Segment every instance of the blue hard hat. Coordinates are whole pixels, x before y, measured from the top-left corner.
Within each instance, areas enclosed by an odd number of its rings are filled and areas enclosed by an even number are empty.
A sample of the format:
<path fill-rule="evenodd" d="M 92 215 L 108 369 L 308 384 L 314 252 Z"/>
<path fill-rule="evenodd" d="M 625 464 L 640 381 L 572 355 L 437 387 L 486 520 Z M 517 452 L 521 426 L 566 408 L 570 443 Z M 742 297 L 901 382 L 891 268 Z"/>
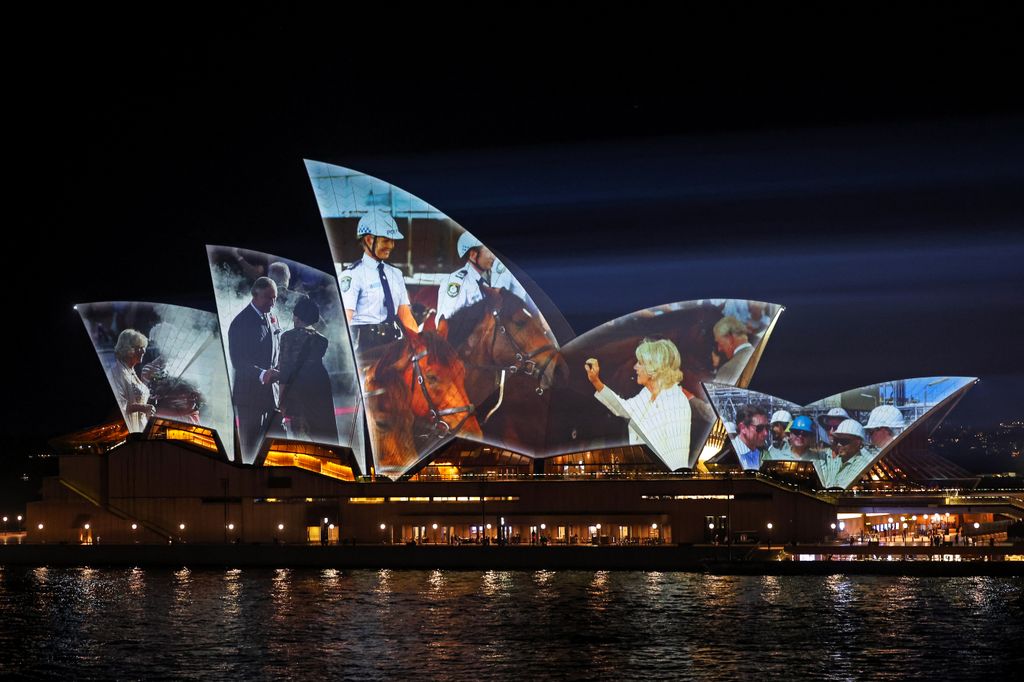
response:
<path fill-rule="evenodd" d="M 813 423 L 809 416 L 798 416 L 793 421 L 788 430 L 791 431 L 803 431 L 813 433 Z"/>

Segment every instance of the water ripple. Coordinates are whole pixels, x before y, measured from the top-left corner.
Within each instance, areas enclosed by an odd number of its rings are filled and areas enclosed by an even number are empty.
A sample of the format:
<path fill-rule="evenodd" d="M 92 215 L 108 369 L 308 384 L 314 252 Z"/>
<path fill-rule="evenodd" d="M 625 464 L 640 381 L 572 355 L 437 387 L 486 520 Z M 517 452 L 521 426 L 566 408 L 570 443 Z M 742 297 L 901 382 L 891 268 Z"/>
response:
<path fill-rule="evenodd" d="M 372 680 L 416 676 L 432 679 L 564 678 L 617 680 L 627 678 L 728 680 L 777 676 L 847 680 L 922 677 L 991 678 L 1023 663 L 1020 643 L 1024 640 L 1024 580 L 1018 578 L 816 577 L 744 577 L 655 572 L 562 571 L 359 571 L 279 569 L 205 571 L 145 569 L 73 569 L 0 567 L 0 677 L 51 678 L 308 679 L 312 676 Z"/>

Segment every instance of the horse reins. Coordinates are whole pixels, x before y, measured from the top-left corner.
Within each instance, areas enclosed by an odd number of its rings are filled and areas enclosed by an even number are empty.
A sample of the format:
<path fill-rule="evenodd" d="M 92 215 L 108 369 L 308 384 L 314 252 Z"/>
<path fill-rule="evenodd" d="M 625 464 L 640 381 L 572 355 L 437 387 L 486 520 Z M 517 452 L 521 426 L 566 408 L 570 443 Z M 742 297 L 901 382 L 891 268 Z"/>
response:
<path fill-rule="evenodd" d="M 553 344 L 544 345 L 528 353 L 524 351 L 513 335 L 508 331 L 502 320 L 498 309 L 490 311 L 495 323 L 492 333 L 492 349 L 496 342 L 499 333 L 506 339 L 515 353 L 514 360 L 510 365 L 478 366 L 499 371 L 506 371 L 513 376 L 519 374 L 530 377 L 537 376 L 538 385 L 535 390 L 538 395 L 543 395 L 544 389 L 540 384 L 545 371 L 557 354 L 552 352 L 542 364 L 538 365 L 534 358 L 546 352 L 557 350 Z"/>
<path fill-rule="evenodd" d="M 425 384 L 425 378 L 419 362 L 430 353 L 425 349 L 410 357 L 414 375 L 414 382 L 418 384 L 428 407 L 428 415 L 431 421 L 430 429 L 438 439 L 456 435 L 475 412 L 475 407 L 472 403 L 459 407 L 446 408 L 439 410 L 430 395 Z M 451 427 L 442 417 L 462 413 L 466 413 L 455 427 Z"/>

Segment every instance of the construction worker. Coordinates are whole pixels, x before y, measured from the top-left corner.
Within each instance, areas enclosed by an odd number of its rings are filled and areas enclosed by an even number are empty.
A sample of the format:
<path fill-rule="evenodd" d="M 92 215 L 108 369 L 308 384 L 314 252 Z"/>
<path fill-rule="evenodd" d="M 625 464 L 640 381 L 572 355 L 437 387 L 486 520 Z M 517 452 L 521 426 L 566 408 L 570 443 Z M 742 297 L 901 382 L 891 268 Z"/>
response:
<path fill-rule="evenodd" d="M 528 303 L 529 299 L 525 290 L 490 250 L 469 232 L 463 232 L 457 243 L 457 251 L 460 259 L 465 258 L 465 265 L 451 274 L 439 288 L 435 325 L 440 327 L 442 319 L 449 319 L 459 310 L 475 303 L 484 297 L 481 286 L 506 289 Z"/>
<path fill-rule="evenodd" d="M 826 414 L 818 416 L 818 422 L 827 433 L 826 442 L 831 443 L 832 432 L 844 421 L 851 418 L 846 410 L 840 407 L 830 409 Z"/>
<path fill-rule="evenodd" d="M 815 427 L 813 421 L 808 416 L 797 416 L 787 427 L 788 439 L 782 448 L 770 448 L 765 458 L 767 460 L 781 460 L 785 461 L 802 460 L 814 460 L 818 454 L 815 450 L 816 443 L 815 434 Z"/>
<path fill-rule="evenodd" d="M 814 465 L 823 486 L 827 488 L 837 487 L 846 488 L 874 461 L 876 453 L 865 449 L 866 433 L 863 426 L 854 419 L 846 419 L 835 428 L 831 437 L 831 453 L 816 461 Z"/>
<path fill-rule="evenodd" d="M 385 211 L 373 210 L 360 218 L 355 234 L 363 249 L 362 258 L 344 269 L 338 279 L 343 302 L 356 349 L 362 351 L 401 339 L 405 330 L 416 331 L 417 325 L 411 311 L 409 298 L 401 270 L 385 262 L 395 247 L 395 242 L 404 238 L 391 215 Z"/>
<path fill-rule="evenodd" d="M 905 427 L 905 420 L 899 409 L 892 405 L 880 405 L 873 409 L 869 416 L 865 429 L 870 439 L 872 449 L 879 451 L 889 445 Z"/>
<path fill-rule="evenodd" d="M 777 410 L 772 415 L 770 421 L 772 434 L 771 441 L 771 448 L 782 449 L 786 444 L 788 427 L 793 420 L 791 413 L 786 410 Z"/>

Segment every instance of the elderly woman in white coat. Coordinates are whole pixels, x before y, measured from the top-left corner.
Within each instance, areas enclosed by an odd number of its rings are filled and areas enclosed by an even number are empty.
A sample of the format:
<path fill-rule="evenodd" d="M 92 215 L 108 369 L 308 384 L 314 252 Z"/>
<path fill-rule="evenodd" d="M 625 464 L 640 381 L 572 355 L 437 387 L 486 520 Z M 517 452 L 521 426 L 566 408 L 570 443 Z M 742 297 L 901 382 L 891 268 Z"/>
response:
<path fill-rule="evenodd" d="M 116 361 L 109 374 L 111 386 L 130 432 L 143 432 L 149 419 L 157 413 L 155 406 L 148 404 L 150 393 L 148 386 L 141 380 L 135 370 L 145 354 L 148 344 L 146 336 L 133 329 L 125 329 L 119 334 L 114 350 Z"/>
<path fill-rule="evenodd" d="M 596 358 L 589 358 L 585 364 L 587 376 L 596 391 L 595 397 L 615 415 L 629 420 L 630 444 L 647 444 L 672 471 L 689 465 L 691 410 L 689 401 L 680 384 L 683 377 L 680 354 L 674 343 L 668 339 L 656 340 L 644 339 L 636 349 L 637 362 L 634 367 L 641 390 L 633 398 L 623 399 L 603 383 L 600 377 L 600 366 Z"/>

